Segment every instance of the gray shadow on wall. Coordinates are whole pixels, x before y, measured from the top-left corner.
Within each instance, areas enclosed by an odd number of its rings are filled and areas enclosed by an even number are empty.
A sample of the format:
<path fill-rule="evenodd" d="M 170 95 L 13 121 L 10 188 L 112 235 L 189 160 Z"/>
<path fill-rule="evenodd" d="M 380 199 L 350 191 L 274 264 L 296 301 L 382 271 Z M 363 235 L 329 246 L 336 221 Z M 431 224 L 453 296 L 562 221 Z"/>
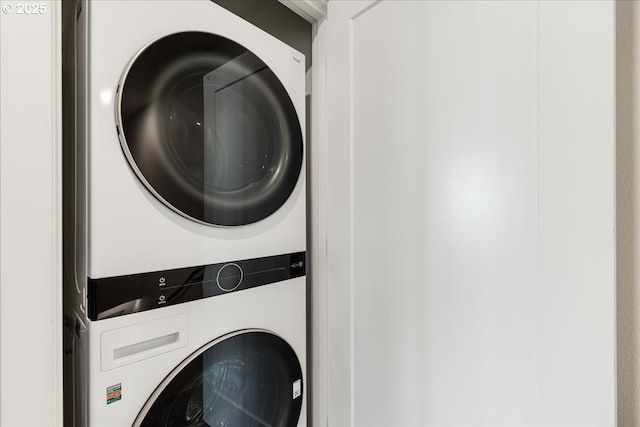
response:
<path fill-rule="evenodd" d="M 637 190 L 635 140 L 634 122 L 636 111 L 634 103 L 634 67 L 635 63 L 634 50 L 635 23 L 634 14 L 640 7 L 636 1 L 617 1 L 616 6 L 616 45 L 616 93 L 617 99 L 616 114 L 617 144 L 616 148 L 617 184 L 616 204 L 617 212 L 617 365 L 618 426 L 633 426 L 639 424 L 637 403 L 639 399 L 636 360 L 639 353 L 637 349 L 640 344 L 635 326 L 639 311 L 636 305 L 638 290 L 636 272 L 637 250 L 635 246 L 635 235 L 637 231 L 635 215 L 636 202 L 634 196 Z"/>

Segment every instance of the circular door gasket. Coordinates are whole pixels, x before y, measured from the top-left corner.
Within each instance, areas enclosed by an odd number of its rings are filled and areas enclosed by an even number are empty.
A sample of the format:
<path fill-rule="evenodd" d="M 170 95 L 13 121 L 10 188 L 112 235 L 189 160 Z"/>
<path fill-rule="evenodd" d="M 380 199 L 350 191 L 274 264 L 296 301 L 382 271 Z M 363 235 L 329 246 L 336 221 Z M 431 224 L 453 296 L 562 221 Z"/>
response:
<path fill-rule="evenodd" d="M 258 329 L 238 331 L 219 338 L 202 347 L 187 358 L 168 375 L 155 390 L 143 407 L 133 424 L 134 427 L 175 427 L 198 426 L 255 427 L 296 427 L 301 413 L 303 396 L 301 367 L 294 350 L 283 339 L 269 331 Z"/>
<path fill-rule="evenodd" d="M 221 36 L 204 32 L 181 32 L 162 37 L 140 50 L 123 73 L 117 91 L 116 118 L 120 143 L 133 171 L 148 190 L 163 203 L 181 215 L 204 224 L 222 226 L 238 226 L 260 221 L 277 211 L 289 198 L 300 176 L 303 160 L 303 137 L 298 116 L 289 94 L 272 70 L 257 56 L 236 42 Z"/>

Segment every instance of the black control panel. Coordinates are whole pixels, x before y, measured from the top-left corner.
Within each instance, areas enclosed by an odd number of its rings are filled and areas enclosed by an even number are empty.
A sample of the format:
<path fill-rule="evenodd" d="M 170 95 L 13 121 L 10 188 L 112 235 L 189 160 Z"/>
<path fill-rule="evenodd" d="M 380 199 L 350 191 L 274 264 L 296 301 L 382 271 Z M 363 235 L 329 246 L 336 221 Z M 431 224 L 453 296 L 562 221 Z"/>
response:
<path fill-rule="evenodd" d="M 305 251 L 289 254 L 206 265 L 122 276 L 88 280 L 88 312 L 90 320 L 99 320 L 220 295 L 269 284 L 306 275 Z"/>

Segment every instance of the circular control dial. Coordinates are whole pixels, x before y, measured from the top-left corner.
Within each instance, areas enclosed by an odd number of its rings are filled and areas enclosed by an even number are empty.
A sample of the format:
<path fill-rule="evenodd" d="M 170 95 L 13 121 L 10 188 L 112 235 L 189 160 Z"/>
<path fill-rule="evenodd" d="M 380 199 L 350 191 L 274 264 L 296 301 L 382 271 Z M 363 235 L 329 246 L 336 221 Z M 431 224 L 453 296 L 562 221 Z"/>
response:
<path fill-rule="evenodd" d="M 239 265 L 234 263 L 228 263 L 223 266 L 218 272 L 216 276 L 216 283 L 220 289 L 226 292 L 234 291 L 239 287 L 242 282 L 244 275 L 243 271 Z"/>

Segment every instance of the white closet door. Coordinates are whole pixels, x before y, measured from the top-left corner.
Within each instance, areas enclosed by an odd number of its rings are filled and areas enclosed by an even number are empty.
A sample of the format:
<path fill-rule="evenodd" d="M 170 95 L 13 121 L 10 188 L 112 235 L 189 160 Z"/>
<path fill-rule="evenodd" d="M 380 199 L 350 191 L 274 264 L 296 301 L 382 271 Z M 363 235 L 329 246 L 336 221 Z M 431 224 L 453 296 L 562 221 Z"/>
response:
<path fill-rule="evenodd" d="M 62 249 L 61 108 L 61 2 L 53 0 L 27 1 L 2 1 L 0 8 L 0 398 L 0 425 L 13 427 L 62 426 L 62 327 Z"/>
<path fill-rule="evenodd" d="M 329 1 L 327 26 L 328 148 L 328 340 L 329 344 L 328 411 L 329 425 L 450 426 L 502 425 L 507 426 L 614 426 L 615 420 L 614 110 L 614 2 L 600 1 L 390 1 Z"/>

